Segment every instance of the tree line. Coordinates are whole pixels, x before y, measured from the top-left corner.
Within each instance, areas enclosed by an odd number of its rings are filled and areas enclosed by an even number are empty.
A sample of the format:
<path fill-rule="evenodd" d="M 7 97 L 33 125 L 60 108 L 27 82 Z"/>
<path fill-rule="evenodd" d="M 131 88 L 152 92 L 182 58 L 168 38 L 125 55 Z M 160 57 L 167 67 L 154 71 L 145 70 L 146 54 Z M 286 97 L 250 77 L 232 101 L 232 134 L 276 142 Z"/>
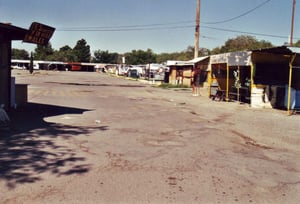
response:
<path fill-rule="evenodd" d="M 66 45 L 57 50 L 53 49 L 51 43 L 49 43 L 45 46 L 39 45 L 35 48 L 34 52 L 30 53 L 23 49 L 12 49 L 12 59 L 30 59 L 31 54 L 35 60 L 53 61 L 72 62 L 89 62 L 100 63 L 121 64 L 124 56 L 126 60 L 126 64 L 138 65 L 139 64 L 158 63 L 162 63 L 168 60 L 172 60 L 185 61 L 193 59 L 194 55 L 194 49 L 191 45 L 181 52 L 155 54 L 151 49 L 143 50 L 135 50 L 122 54 L 114 52 L 110 52 L 107 50 L 95 50 L 92 57 L 90 47 L 85 39 L 82 39 L 77 41 L 76 45 L 72 49 L 70 46 Z M 199 56 L 207 56 L 207 55 L 247 50 L 252 50 L 257 49 L 275 47 L 270 42 L 263 40 L 257 40 L 254 36 L 241 35 L 234 38 L 228 39 L 223 46 L 217 47 L 211 50 L 204 48 L 200 48 L 199 52 Z M 300 47 L 300 39 L 293 45 L 296 47 Z"/>

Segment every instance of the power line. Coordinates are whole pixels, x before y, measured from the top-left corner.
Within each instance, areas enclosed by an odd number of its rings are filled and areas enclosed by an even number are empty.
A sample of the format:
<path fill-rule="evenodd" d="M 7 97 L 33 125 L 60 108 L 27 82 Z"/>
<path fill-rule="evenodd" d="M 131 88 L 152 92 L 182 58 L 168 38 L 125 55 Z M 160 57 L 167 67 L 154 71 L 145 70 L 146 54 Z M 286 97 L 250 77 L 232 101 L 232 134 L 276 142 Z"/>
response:
<path fill-rule="evenodd" d="M 127 25 L 115 26 L 103 26 L 83 27 L 71 27 L 61 28 L 57 28 L 58 31 L 128 31 L 135 30 L 134 27 L 138 30 L 144 30 L 150 27 L 149 29 L 153 30 L 154 28 L 151 27 L 156 27 L 174 25 L 192 23 L 194 23 L 194 21 L 180 21 L 178 22 L 161 23 L 149 24 Z M 200 23 L 209 24 L 218 24 L 227 22 L 232 21 L 247 15 L 248 14 L 256 10 L 266 4 L 270 2 L 272 0 L 266 0 L 266 1 L 251 9 L 239 15 L 222 21 L 212 22 L 207 22 L 203 21 Z M 187 26 L 182 26 L 185 27 Z M 162 28 L 157 28 L 160 29 Z"/>
<path fill-rule="evenodd" d="M 181 26 L 174 26 L 156 27 L 145 26 L 143 27 L 131 27 L 133 28 L 128 27 L 118 28 L 114 27 L 108 28 L 103 27 L 103 28 L 96 27 L 92 28 L 87 28 L 69 29 L 59 29 L 56 31 L 65 31 L 74 32 L 78 31 L 93 32 L 114 32 L 131 31 L 138 31 L 155 30 L 164 30 L 173 29 L 177 29 L 190 28 L 195 26 L 193 25 L 183 25 Z"/>
<path fill-rule="evenodd" d="M 99 30 L 99 31 L 106 30 L 110 31 L 119 30 L 125 30 L 129 29 L 130 30 L 136 28 L 137 30 L 142 29 L 142 30 L 149 27 L 150 28 L 165 26 L 175 25 L 191 23 L 194 23 L 194 21 L 181 21 L 177 22 L 162 23 L 148 24 L 131 25 L 115 26 L 100 26 L 82 27 L 57 28 L 58 31 L 80 31 Z"/>
<path fill-rule="evenodd" d="M 253 12 L 263 6 L 271 1 L 272 0 L 267 0 L 257 6 L 239 15 L 225 20 L 214 22 L 203 22 L 201 23 L 210 24 L 219 24 L 228 22 L 238 19 L 247 15 Z"/>
<path fill-rule="evenodd" d="M 212 27 L 208 26 L 201 26 L 201 27 L 215 30 L 222 31 L 237 33 L 246 34 L 261 36 L 269 37 L 280 38 L 286 39 L 288 37 L 279 35 L 268 34 L 258 33 L 246 31 L 241 31 L 229 29 L 221 28 Z M 300 39 L 298 36 L 297 38 L 294 39 Z"/>
<path fill-rule="evenodd" d="M 136 31 L 159 30 L 166 30 L 181 29 L 194 28 L 194 21 L 181 21 L 177 22 L 160 23 L 146 24 L 131 25 L 115 26 L 106 26 L 76 27 L 62 28 L 58 28 L 57 31 L 74 32 L 119 32 Z M 206 26 L 201 26 L 199 27 L 210 29 L 227 32 L 231 32 L 236 33 L 253 35 L 277 38 L 286 39 L 286 36 L 277 35 L 260 33 L 245 31 L 234 30 L 221 28 Z M 260 8 L 272 0 L 266 0 L 257 6 L 237 16 L 222 21 L 214 22 L 200 22 L 206 24 L 218 24 L 227 22 L 232 21 L 247 15 L 251 13 Z M 216 39 L 214 38 L 201 35 L 202 38 L 205 38 Z M 294 37 L 294 39 L 300 39 L 299 37 Z"/>
<path fill-rule="evenodd" d="M 142 25 L 128 26 L 123 26 L 118 28 L 116 27 L 89 27 L 73 29 L 59 29 L 56 31 L 62 31 L 67 32 L 65 31 L 72 32 L 116 32 L 137 31 L 158 30 L 162 30 L 181 29 L 194 28 L 194 25 L 187 25 L 156 27 L 152 27 L 149 25 L 158 25 L 158 24 L 150 24 L 146 25 L 145 24 L 143 28 Z M 277 35 L 261 33 L 258 33 L 246 31 L 236 30 L 221 28 L 202 25 L 200 25 L 200 27 L 210 29 L 227 32 L 239 33 L 243 34 L 247 34 L 259 36 L 271 37 L 284 39 L 287 37 L 285 36 Z M 214 39 L 214 38 L 201 35 L 201 37 L 209 38 Z M 166 24 L 160 24 L 161 25 L 168 25 Z M 296 38 L 294 39 L 298 39 L 300 38 Z"/>

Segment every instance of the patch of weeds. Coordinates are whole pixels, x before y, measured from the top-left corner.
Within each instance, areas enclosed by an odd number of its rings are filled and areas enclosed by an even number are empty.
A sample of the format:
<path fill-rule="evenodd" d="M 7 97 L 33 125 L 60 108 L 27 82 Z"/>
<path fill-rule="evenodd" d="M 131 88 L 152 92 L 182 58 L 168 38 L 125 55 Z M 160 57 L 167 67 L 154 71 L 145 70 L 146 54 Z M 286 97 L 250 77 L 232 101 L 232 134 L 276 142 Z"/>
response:
<path fill-rule="evenodd" d="M 163 83 L 157 86 L 157 87 L 166 89 L 173 88 L 178 88 L 182 89 L 191 88 L 189 86 L 180 84 L 175 85 L 173 84 Z"/>

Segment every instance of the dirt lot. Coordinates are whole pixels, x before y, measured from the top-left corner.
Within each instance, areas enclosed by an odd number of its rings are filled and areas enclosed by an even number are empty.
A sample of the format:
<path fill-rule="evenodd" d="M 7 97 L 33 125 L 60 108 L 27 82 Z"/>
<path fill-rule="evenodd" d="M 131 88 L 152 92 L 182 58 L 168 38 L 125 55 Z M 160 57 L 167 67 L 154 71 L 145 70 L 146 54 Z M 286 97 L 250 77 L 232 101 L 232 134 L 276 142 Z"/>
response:
<path fill-rule="evenodd" d="M 13 122 L 11 131 L 0 132 L 0 203 L 6 204 L 27 203 L 151 203 L 287 203 L 300 203 L 300 115 L 287 116 L 285 111 L 269 109 L 254 109 L 244 104 L 210 101 L 202 89 L 202 96 L 193 97 L 190 90 L 180 89 L 161 89 L 140 81 L 127 80 L 98 73 L 64 72 L 55 72 L 39 71 L 32 75 L 25 71 L 12 71 L 18 83 L 28 83 L 29 104 L 25 107 L 18 107 L 16 111 L 9 112 Z"/>

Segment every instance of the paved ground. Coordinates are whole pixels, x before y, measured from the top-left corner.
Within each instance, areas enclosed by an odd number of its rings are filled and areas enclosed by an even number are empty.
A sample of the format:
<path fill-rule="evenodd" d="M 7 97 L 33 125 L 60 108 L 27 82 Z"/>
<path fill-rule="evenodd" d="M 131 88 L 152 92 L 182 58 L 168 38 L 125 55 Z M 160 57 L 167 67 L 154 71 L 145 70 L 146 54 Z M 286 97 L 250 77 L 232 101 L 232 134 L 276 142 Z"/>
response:
<path fill-rule="evenodd" d="M 8 204 L 27 203 L 182 203 L 300 203 L 300 115 L 287 116 L 285 112 L 271 109 L 253 109 L 241 104 L 210 101 L 206 96 L 192 97 L 190 90 L 164 90 L 141 82 L 122 79 L 98 73 L 62 72 L 51 72 L 41 71 L 31 75 L 24 71 L 13 71 L 17 83 L 29 83 L 29 105 L 25 108 L 20 107 L 9 114 L 13 122 L 12 131 L 0 133 L 0 203 Z"/>

